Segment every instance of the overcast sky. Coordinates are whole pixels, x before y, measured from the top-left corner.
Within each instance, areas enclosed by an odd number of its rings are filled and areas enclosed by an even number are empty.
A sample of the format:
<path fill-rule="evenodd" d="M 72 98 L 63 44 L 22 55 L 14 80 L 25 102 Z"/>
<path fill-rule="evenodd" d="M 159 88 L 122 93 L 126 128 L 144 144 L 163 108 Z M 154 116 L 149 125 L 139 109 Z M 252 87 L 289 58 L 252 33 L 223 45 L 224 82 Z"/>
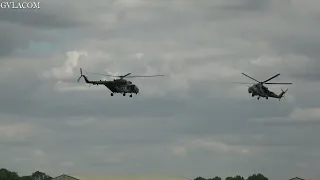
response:
<path fill-rule="evenodd" d="M 19 172 L 22 176 L 39 169 L 54 177 L 64 173 L 117 174 L 173 174 L 191 177 L 234 176 L 238 174 L 246 177 L 254 173 L 262 173 L 272 179 L 278 180 L 299 176 L 303 178 L 320 177 L 318 169 L 320 162 L 320 72 L 320 1 L 316 0 L 127 0 L 66 0 L 62 1 L 42 0 L 40 10 L 0 9 L 0 166 Z M 137 75 L 165 74 L 166 77 L 131 79 L 140 89 L 140 94 L 131 98 L 118 95 L 111 97 L 108 89 L 104 87 L 88 87 L 83 80 L 77 83 L 80 67 L 88 71 L 120 75 L 130 72 Z M 233 81 L 253 82 L 240 73 L 246 73 L 262 81 L 280 72 L 282 74 L 272 82 L 294 82 L 283 101 L 251 98 L 246 86 L 229 83 Z M 107 77 L 88 74 L 88 79 L 99 80 Z M 284 86 L 270 86 L 269 88 L 278 94 Z"/>

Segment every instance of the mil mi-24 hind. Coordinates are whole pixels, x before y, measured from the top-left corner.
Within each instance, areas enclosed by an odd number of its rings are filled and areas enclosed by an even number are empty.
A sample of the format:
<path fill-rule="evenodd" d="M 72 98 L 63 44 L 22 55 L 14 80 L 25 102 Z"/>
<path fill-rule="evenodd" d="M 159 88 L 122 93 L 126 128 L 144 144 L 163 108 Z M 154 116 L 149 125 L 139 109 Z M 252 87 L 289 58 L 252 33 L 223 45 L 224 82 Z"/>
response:
<path fill-rule="evenodd" d="M 139 88 L 134 84 L 132 82 L 125 79 L 123 78 L 131 78 L 142 77 L 146 77 L 165 76 L 163 75 L 143 76 L 129 76 L 131 73 L 121 76 L 115 76 L 103 74 L 95 73 L 90 73 L 93 74 L 103 75 L 106 76 L 117 77 L 120 79 L 115 79 L 111 81 L 102 80 L 96 81 L 92 81 L 88 79 L 84 74 L 83 76 L 82 68 L 80 68 L 80 76 L 78 79 L 78 83 L 82 77 L 83 77 L 85 81 L 87 84 L 98 85 L 103 85 L 107 87 L 111 92 L 111 96 L 113 96 L 115 92 L 116 93 L 123 94 L 123 96 L 126 96 L 126 94 L 130 94 L 130 97 L 132 97 L 132 94 L 138 94 L 139 92 Z"/>
<path fill-rule="evenodd" d="M 252 86 L 248 86 L 248 93 L 252 95 L 252 97 L 257 96 L 258 96 L 257 98 L 259 101 L 260 97 L 263 97 L 267 99 L 270 97 L 270 98 L 274 98 L 279 99 L 279 102 L 284 96 L 284 95 L 288 90 L 287 88 L 284 92 L 281 88 L 282 92 L 280 94 L 276 94 L 268 89 L 268 88 L 263 85 L 266 84 L 278 84 L 289 85 L 293 83 L 269 83 L 267 82 L 279 76 L 281 74 L 276 74 L 276 75 L 266 80 L 261 82 L 251 77 L 244 73 L 242 73 L 242 74 L 251 79 L 257 82 L 258 83 L 248 83 L 236 82 L 234 83 L 247 84 L 253 84 Z"/>

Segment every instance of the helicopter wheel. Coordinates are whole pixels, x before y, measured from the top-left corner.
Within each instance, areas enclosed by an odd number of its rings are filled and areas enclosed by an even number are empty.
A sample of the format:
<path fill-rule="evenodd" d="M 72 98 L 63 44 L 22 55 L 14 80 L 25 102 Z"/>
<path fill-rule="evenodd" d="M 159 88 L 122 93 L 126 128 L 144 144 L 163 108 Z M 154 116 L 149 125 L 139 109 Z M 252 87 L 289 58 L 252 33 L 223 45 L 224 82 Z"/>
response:
<path fill-rule="evenodd" d="M 130 96 L 132 99 L 132 94 Z"/>
<path fill-rule="evenodd" d="M 123 97 L 124 96 L 127 94 L 123 93 Z"/>
<path fill-rule="evenodd" d="M 265 98 L 268 99 L 268 97 Z"/>
<path fill-rule="evenodd" d="M 111 93 L 111 97 L 112 96 L 115 94 Z"/>
<path fill-rule="evenodd" d="M 257 97 L 258 101 L 260 98 L 261 97 Z"/>

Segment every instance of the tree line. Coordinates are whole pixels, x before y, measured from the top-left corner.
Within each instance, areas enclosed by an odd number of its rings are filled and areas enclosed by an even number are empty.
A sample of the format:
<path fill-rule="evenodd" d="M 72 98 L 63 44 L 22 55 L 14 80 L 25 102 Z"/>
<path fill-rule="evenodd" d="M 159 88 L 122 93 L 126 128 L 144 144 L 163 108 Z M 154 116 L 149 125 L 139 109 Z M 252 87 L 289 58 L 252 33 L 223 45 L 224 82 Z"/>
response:
<path fill-rule="evenodd" d="M 35 172 L 28 176 L 22 176 L 20 177 L 17 172 L 13 172 L 3 168 L 1 169 L 0 170 L 0 180 L 49 180 L 53 179 L 53 178 L 46 174 L 42 172 L 38 171 Z"/>
<path fill-rule="evenodd" d="M 239 176 L 231 177 L 226 177 L 225 180 L 268 180 L 268 178 L 263 175 L 259 173 L 260 174 L 254 174 L 245 179 L 244 177 L 237 175 Z M 217 176 L 216 177 L 207 179 L 202 177 L 198 177 L 193 180 L 222 180 L 222 178 Z"/>
<path fill-rule="evenodd" d="M 43 172 L 37 171 L 28 176 L 22 176 L 20 177 L 17 172 L 13 172 L 3 168 L 1 169 L 0 170 L 0 180 L 49 180 L 53 179 L 53 178 Z M 225 180 L 268 180 L 268 178 L 261 174 L 254 174 L 252 175 L 245 179 L 245 178 L 241 176 L 229 177 L 225 178 Z M 217 177 L 207 179 L 202 177 L 198 177 L 193 180 L 223 180 L 221 179 L 223 178 L 215 176 Z"/>

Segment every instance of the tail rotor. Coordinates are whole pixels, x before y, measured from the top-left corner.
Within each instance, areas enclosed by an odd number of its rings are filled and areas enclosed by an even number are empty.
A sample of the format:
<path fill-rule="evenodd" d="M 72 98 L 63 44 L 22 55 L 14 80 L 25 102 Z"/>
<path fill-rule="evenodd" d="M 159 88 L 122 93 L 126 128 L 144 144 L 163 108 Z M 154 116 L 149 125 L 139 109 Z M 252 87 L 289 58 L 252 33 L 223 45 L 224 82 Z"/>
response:
<path fill-rule="evenodd" d="M 80 76 L 77 81 L 79 82 L 82 77 L 83 77 L 82 68 L 80 68 Z"/>
<path fill-rule="evenodd" d="M 280 96 L 279 98 L 279 102 L 282 98 L 285 98 L 285 94 L 288 90 L 287 88 L 285 91 L 282 89 L 280 90 L 282 91 L 281 94 L 278 96 Z"/>

